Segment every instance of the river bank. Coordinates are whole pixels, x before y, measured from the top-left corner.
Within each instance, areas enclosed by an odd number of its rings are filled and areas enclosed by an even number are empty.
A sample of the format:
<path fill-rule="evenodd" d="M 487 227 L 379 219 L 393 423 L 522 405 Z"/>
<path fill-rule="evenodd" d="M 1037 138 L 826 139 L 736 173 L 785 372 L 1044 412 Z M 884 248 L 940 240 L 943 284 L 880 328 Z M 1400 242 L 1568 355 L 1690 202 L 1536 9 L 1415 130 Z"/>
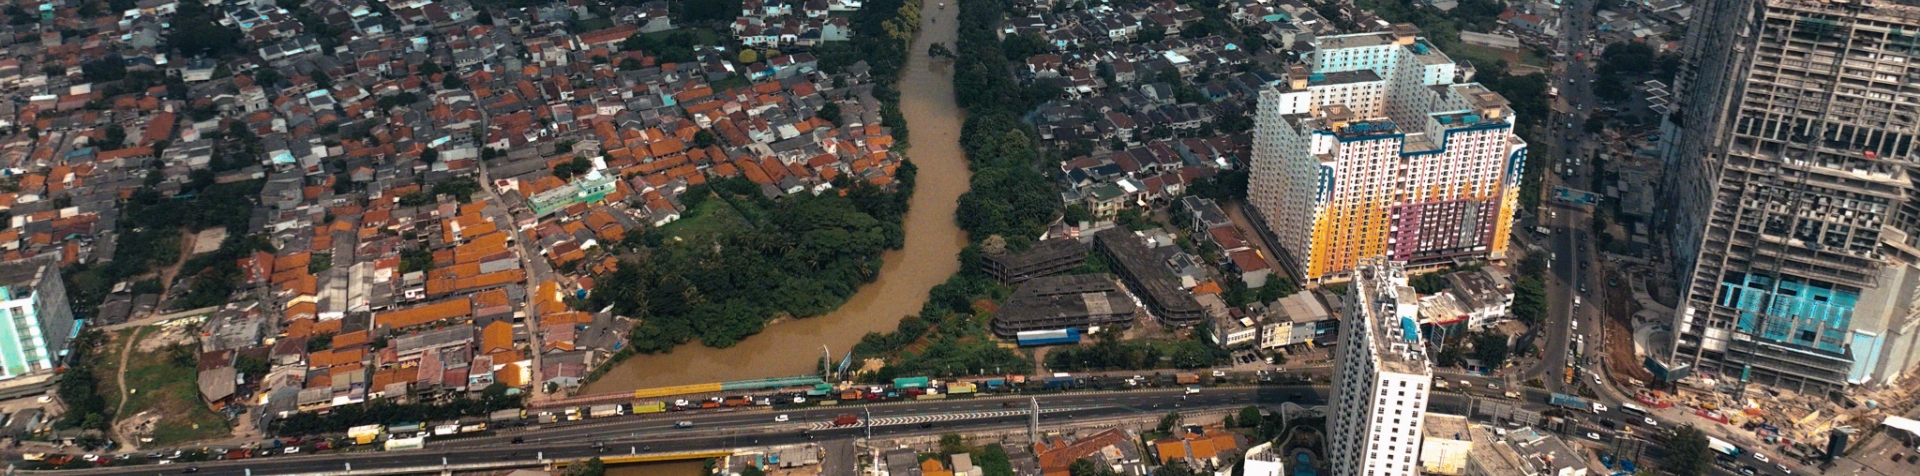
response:
<path fill-rule="evenodd" d="M 949 63 L 928 58 L 927 49 L 933 42 L 953 46 L 957 35 L 956 7 L 940 8 L 940 0 L 923 1 L 921 31 L 910 50 L 911 57 L 899 80 L 900 108 L 914 139 L 908 157 L 918 169 L 917 182 L 904 223 L 905 239 L 902 249 L 882 253 L 884 264 L 877 280 L 862 287 L 841 307 L 826 315 L 777 323 L 729 348 L 720 349 L 691 344 L 678 347 L 668 354 L 634 355 L 580 390 L 582 394 L 628 391 L 639 388 L 808 374 L 814 371 L 822 346 L 842 355 L 866 333 L 892 331 L 901 317 L 918 313 L 932 287 L 943 282 L 958 269 L 958 253 L 967 240 L 953 219 L 959 196 L 967 190 L 969 171 L 957 139 L 966 114 L 955 103 Z"/>

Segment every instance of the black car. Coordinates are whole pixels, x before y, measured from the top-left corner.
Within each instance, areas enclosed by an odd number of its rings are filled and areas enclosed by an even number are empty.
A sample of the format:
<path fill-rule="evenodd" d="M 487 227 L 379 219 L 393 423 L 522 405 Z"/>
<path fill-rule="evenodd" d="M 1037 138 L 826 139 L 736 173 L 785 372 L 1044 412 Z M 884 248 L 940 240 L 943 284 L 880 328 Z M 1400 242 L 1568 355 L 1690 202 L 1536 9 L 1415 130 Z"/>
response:
<path fill-rule="evenodd" d="M 200 469 L 196 466 L 188 466 L 182 470 L 182 473 L 197 473 Z"/>
<path fill-rule="evenodd" d="M 524 443 L 524 438 L 517 436 L 512 438 L 510 442 L 512 444 L 519 444 Z"/>

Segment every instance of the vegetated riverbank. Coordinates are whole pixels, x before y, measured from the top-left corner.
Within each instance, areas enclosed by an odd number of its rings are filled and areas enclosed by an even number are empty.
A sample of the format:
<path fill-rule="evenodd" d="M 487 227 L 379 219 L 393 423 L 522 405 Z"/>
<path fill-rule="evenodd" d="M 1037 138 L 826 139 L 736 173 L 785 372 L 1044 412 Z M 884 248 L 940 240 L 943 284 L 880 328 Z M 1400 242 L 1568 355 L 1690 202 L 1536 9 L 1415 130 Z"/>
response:
<path fill-rule="evenodd" d="M 882 121 L 900 138 L 908 128 L 915 131 L 908 157 L 922 179 L 916 180 L 901 222 L 904 240 L 898 250 L 882 252 L 876 280 L 861 287 L 830 313 L 782 322 L 723 348 L 681 345 L 661 354 L 630 353 L 625 360 L 595 372 L 602 375 L 581 389 L 582 394 L 625 391 L 646 387 L 805 374 L 813 372 L 823 346 L 842 353 L 867 333 L 893 328 L 900 317 L 918 313 L 931 289 L 958 269 L 957 255 L 966 242 L 952 217 L 968 174 L 958 142 L 964 112 L 955 105 L 949 68 L 925 54 L 932 43 L 951 43 L 957 34 L 953 8 L 920 10 L 905 15 L 901 0 L 868 1 L 855 28 L 874 43 L 818 53 L 824 71 L 833 71 L 830 66 L 866 60 L 876 78 L 895 73 L 899 79 L 890 86 L 895 93 L 877 91 L 875 95 L 886 103 Z M 885 44 L 863 30 L 870 27 L 882 38 L 898 38 L 902 17 L 917 22 L 919 34 L 911 49 L 903 41 Z M 892 63 L 891 73 L 884 68 L 896 55 L 901 60 Z M 901 123 L 886 119 L 894 114 L 902 118 Z"/>
<path fill-rule="evenodd" d="M 1062 94 L 1059 85 L 1038 82 L 1021 84 L 1008 75 L 1009 61 L 995 32 L 1004 15 L 1004 3 L 996 0 L 963 0 L 959 2 L 953 85 L 959 105 L 969 113 L 958 140 L 973 174 L 956 210 L 955 221 L 968 235 L 969 245 L 961 254 L 961 267 L 943 283 L 931 290 L 929 300 L 917 316 L 903 319 L 893 332 L 868 334 L 855 349 L 857 357 L 886 357 L 889 364 L 866 377 L 878 380 L 904 375 L 956 375 L 998 373 L 1027 373 L 1033 370 L 1031 355 L 995 344 L 987 330 L 992 300 L 1004 299 L 1011 290 L 980 272 L 980 252 L 983 243 L 1016 251 L 1024 249 L 1063 213 L 1055 187 L 1039 169 L 1050 157 L 1036 144 L 1032 130 L 1019 119 L 1023 113 Z"/>

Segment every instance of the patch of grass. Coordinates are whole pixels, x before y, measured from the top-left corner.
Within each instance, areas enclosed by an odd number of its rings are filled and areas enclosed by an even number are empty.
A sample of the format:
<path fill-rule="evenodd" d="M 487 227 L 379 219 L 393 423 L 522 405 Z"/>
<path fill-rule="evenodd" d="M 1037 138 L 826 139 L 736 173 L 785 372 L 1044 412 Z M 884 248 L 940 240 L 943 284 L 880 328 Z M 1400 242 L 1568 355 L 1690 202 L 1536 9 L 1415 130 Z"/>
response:
<path fill-rule="evenodd" d="M 98 387 L 95 389 L 96 393 L 104 397 L 110 406 L 117 406 L 122 399 L 121 390 L 118 385 L 119 367 L 122 354 L 129 339 L 137 339 L 137 333 L 141 328 L 117 330 L 106 345 L 99 349 L 99 353 L 88 358 L 98 359 L 93 367 Z"/>
<path fill-rule="evenodd" d="M 693 33 L 697 38 L 692 44 L 705 45 L 723 45 L 725 43 L 718 33 L 711 29 L 705 28 L 678 28 L 642 34 L 643 36 L 660 41 L 666 41 L 670 36 L 687 32 Z"/>
<path fill-rule="evenodd" d="M 577 21 L 574 26 L 581 32 L 595 31 L 612 27 L 614 22 L 604 17 L 598 17 L 596 18 L 587 19 Z"/>
<path fill-rule="evenodd" d="M 745 75 L 737 74 L 711 82 L 708 84 L 716 91 L 724 91 L 732 89 L 743 89 L 751 86 L 751 83 Z"/>
<path fill-rule="evenodd" d="M 677 238 L 686 242 L 705 242 L 709 239 L 738 229 L 745 225 L 744 217 L 726 200 L 714 198 L 705 200 L 680 219 L 663 226 L 660 231 L 670 239 Z"/>
<path fill-rule="evenodd" d="M 1478 65 L 1492 64 L 1495 60 L 1505 61 L 1510 65 L 1517 65 L 1521 64 L 1543 68 L 1549 65 L 1546 59 L 1529 50 L 1510 51 L 1472 44 L 1460 43 L 1446 53 L 1456 59 L 1464 59 L 1469 60 Z"/>
<path fill-rule="evenodd" d="M 152 445 L 162 447 L 186 442 L 225 437 L 230 434 L 229 422 L 208 408 L 201 399 L 197 384 L 197 368 L 179 365 L 169 357 L 165 347 L 149 352 L 137 352 L 131 356 L 126 377 L 128 386 L 139 391 L 130 395 L 120 418 L 127 418 L 150 410 L 162 416 L 151 432 Z"/>

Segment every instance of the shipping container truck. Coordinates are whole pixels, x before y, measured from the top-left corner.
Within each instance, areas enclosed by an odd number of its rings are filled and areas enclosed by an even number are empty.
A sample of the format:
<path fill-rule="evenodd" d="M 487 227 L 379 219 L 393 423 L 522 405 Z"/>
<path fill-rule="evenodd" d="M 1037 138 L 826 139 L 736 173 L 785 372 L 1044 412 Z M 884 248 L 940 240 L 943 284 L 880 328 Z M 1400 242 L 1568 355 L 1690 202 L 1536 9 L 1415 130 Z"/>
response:
<path fill-rule="evenodd" d="M 356 443 L 361 445 L 373 443 L 383 432 L 381 425 L 363 425 L 350 428 L 348 431 L 348 437 Z"/>
<path fill-rule="evenodd" d="M 604 418 L 625 415 L 625 409 L 620 404 L 604 404 L 590 407 L 588 415 L 592 418 Z"/>
<path fill-rule="evenodd" d="M 969 394 L 974 393 L 978 390 L 975 384 L 968 382 L 955 382 L 947 385 L 947 393 L 952 394 Z"/>
<path fill-rule="evenodd" d="M 1070 377 L 1052 377 L 1045 380 L 1043 384 L 1043 388 L 1048 389 L 1067 389 L 1071 388 L 1074 382 L 1074 379 Z"/>
<path fill-rule="evenodd" d="M 409 438 L 394 438 L 387 441 L 384 449 L 387 451 L 394 451 L 415 450 L 423 448 L 424 444 L 424 437 L 417 436 Z"/>
<path fill-rule="evenodd" d="M 725 407 L 736 407 L 749 406 L 753 403 L 751 399 L 743 396 L 726 397 L 721 404 Z"/>
<path fill-rule="evenodd" d="M 1015 334 L 1018 345 L 1024 347 L 1079 343 L 1081 339 L 1080 331 L 1076 328 L 1042 331 L 1025 331 Z"/>
<path fill-rule="evenodd" d="M 660 413 L 666 411 L 666 406 L 665 402 L 656 401 L 652 402 L 634 403 L 632 413 L 637 414 Z"/>
<path fill-rule="evenodd" d="M 1728 442 L 1709 436 L 1709 448 L 1723 454 L 1736 457 L 1743 452 L 1740 448 Z"/>
<path fill-rule="evenodd" d="M 1179 374 L 1175 383 L 1183 385 L 1196 384 L 1200 382 L 1198 374 Z"/>
<path fill-rule="evenodd" d="M 842 414 L 836 417 L 833 421 L 833 426 L 847 426 L 854 425 L 859 423 L 859 416 L 849 413 L 847 414 Z"/>
<path fill-rule="evenodd" d="M 1572 409 L 1591 412 L 1593 408 L 1590 402 L 1578 397 L 1570 395 L 1558 393 L 1551 393 L 1547 402 L 1551 405 Z"/>
<path fill-rule="evenodd" d="M 525 409 L 508 409 L 492 412 L 487 420 L 496 423 L 517 422 L 525 418 L 526 414 Z"/>
<path fill-rule="evenodd" d="M 433 430 L 433 436 L 448 436 L 458 434 L 460 425 L 456 422 L 436 425 Z"/>
<path fill-rule="evenodd" d="M 928 377 L 911 377 L 907 378 L 897 378 L 893 380 L 895 390 L 916 389 L 925 388 L 929 387 L 930 381 Z"/>
<path fill-rule="evenodd" d="M 544 412 L 537 415 L 537 422 L 541 424 L 548 424 L 555 423 L 560 418 L 556 414 L 549 412 Z"/>
<path fill-rule="evenodd" d="M 464 434 L 478 433 L 486 431 L 488 428 L 489 423 L 482 421 L 477 422 L 463 423 L 459 429 L 459 433 Z"/>
<path fill-rule="evenodd" d="M 423 431 L 424 427 L 421 423 L 413 422 L 402 422 L 389 425 L 387 429 L 387 433 L 398 435 L 416 433 Z"/>

